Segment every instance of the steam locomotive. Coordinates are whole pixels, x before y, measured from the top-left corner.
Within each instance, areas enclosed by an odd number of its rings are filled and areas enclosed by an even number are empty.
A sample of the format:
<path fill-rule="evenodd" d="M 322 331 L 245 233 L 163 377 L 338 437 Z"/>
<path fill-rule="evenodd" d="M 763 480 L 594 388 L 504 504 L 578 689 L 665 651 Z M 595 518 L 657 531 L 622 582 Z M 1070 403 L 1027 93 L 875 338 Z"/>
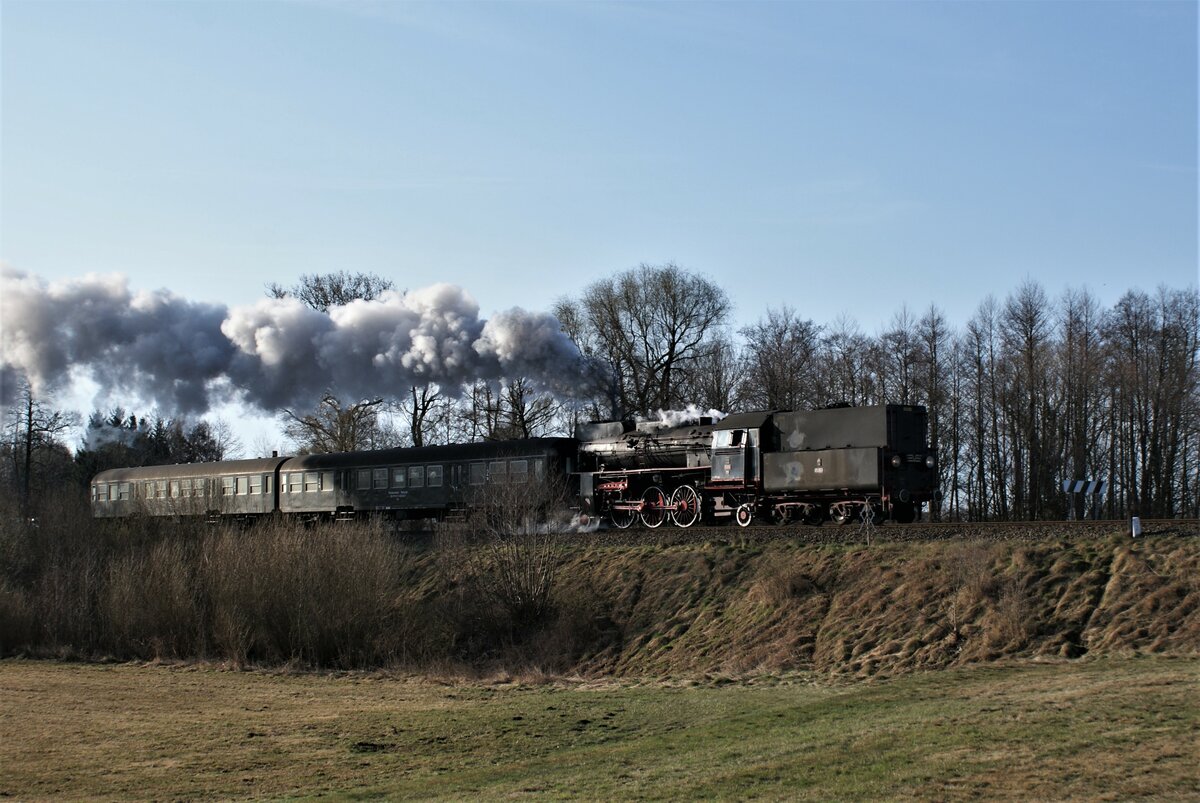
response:
<path fill-rule="evenodd" d="M 169 466 L 114 469 L 99 473 L 90 484 L 93 514 L 101 518 L 137 515 L 251 519 L 276 514 L 312 519 L 347 519 L 369 513 L 398 519 L 466 516 L 491 489 L 562 479 L 572 490 L 581 522 L 597 521 L 622 529 L 639 522 L 646 527 L 731 521 L 742 528 L 761 518 L 778 524 L 884 518 L 911 523 L 937 494 L 935 459 L 927 444 L 927 411 L 921 406 L 884 405 L 801 411 L 763 411 L 733 414 L 718 421 L 700 417 L 684 423 L 609 421 L 579 425 L 573 438 L 542 438 Z"/>

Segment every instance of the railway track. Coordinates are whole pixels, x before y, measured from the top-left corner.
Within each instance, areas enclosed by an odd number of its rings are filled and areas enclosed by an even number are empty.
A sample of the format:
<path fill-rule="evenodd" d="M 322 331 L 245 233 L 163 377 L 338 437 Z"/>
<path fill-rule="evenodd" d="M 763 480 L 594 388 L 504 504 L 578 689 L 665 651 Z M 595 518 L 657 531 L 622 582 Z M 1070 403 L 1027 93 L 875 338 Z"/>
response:
<path fill-rule="evenodd" d="M 915 542 L 948 540 L 1035 541 L 1054 539 L 1094 538 L 1130 534 L 1129 520 L 1081 521 L 917 522 L 910 524 L 884 523 L 866 527 L 855 524 L 837 525 L 829 522 L 819 525 L 791 525 L 787 526 L 755 525 L 743 528 L 730 525 L 716 526 L 702 525 L 684 529 L 665 525 L 658 528 L 603 529 L 564 535 L 564 540 L 616 546 L 663 545 L 724 541 L 728 542 L 787 541 L 815 544 L 857 544 L 888 542 Z M 1200 537 L 1200 519 L 1142 519 L 1142 537 L 1155 537 L 1167 535 Z"/>

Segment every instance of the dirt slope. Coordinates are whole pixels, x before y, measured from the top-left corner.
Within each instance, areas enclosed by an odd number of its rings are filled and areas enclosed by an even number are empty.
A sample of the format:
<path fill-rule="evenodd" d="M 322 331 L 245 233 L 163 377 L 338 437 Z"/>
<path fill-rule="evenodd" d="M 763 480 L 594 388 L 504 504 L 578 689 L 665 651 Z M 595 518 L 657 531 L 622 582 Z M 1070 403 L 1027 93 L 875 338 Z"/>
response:
<path fill-rule="evenodd" d="M 866 547 L 717 543 L 681 546 L 593 549 L 574 553 L 559 574 L 558 595 L 573 618 L 560 624 L 558 644 L 573 642 L 573 672 L 630 676 L 744 675 L 798 670 L 861 677 L 968 664 L 1014 657 L 1073 657 L 1116 654 L 1200 654 L 1200 539 L 1171 537 L 1138 540 L 1110 537 L 1097 540 L 883 544 Z"/>

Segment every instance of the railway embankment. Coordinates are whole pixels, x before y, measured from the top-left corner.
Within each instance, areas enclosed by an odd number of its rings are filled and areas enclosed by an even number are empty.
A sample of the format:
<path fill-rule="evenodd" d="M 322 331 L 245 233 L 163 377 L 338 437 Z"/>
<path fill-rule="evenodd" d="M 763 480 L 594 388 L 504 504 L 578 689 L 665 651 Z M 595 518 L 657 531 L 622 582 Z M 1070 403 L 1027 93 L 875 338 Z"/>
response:
<path fill-rule="evenodd" d="M 1065 536 L 1052 532 L 1036 537 L 1014 531 L 996 539 L 874 540 L 871 544 L 729 541 L 579 551 L 562 571 L 563 592 L 591 600 L 601 623 L 590 649 L 575 660 L 576 669 L 585 673 L 732 676 L 808 671 L 824 675 L 864 677 L 1016 659 L 1058 660 L 1110 654 L 1200 654 L 1200 537 L 1167 533 L 1134 539 L 1120 534 L 1083 537 L 1076 527 Z"/>
<path fill-rule="evenodd" d="M 5 531 L 0 548 L 0 654 L 92 660 L 204 661 L 233 666 L 365 669 L 490 675 L 499 672 L 592 677 L 706 679 L 806 673 L 832 678 L 863 678 L 1011 660 L 1065 660 L 1114 655 L 1200 655 L 1200 534 L 1196 522 L 1147 522 L 1141 538 L 1131 538 L 1122 522 L 963 528 L 957 525 L 846 527 L 635 531 L 508 540 L 436 537 L 415 543 L 374 526 L 304 527 L 274 524 L 247 531 L 126 526 L 106 530 L 44 522 L 36 531 Z"/>

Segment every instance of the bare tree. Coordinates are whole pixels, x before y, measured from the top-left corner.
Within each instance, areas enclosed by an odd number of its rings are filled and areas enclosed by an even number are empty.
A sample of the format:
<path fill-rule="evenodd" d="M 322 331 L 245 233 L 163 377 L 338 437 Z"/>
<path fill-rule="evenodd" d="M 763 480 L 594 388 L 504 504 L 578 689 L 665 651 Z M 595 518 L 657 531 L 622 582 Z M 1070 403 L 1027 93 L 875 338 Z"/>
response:
<path fill-rule="evenodd" d="M 73 414 L 54 409 L 36 395 L 30 383 L 23 380 L 16 395 L 15 403 L 6 414 L 4 450 L 8 453 L 6 462 L 10 481 L 19 495 L 21 510 L 29 512 L 34 491 L 65 478 L 65 471 L 53 472 L 52 465 L 65 463 L 69 467 L 70 459 L 65 447 L 61 442 L 61 436 L 78 423 L 78 418 Z"/>
<path fill-rule="evenodd" d="M 732 341 L 731 335 L 721 331 L 706 347 L 704 356 L 698 358 L 689 379 L 687 388 L 684 392 L 689 399 L 701 409 L 713 409 L 725 412 L 736 410 L 742 405 L 747 386 L 747 366 L 740 350 Z"/>
<path fill-rule="evenodd" d="M 395 289 L 392 281 L 372 273 L 350 273 L 346 271 L 324 274 L 303 274 L 295 285 L 286 288 L 276 283 L 267 284 L 267 295 L 276 298 L 294 297 L 313 309 L 327 313 L 331 307 L 344 305 L 356 299 L 371 300 L 377 298 L 384 292 Z"/>
<path fill-rule="evenodd" d="M 890 328 L 879 337 L 882 360 L 881 378 L 885 397 L 889 401 L 902 404 L 912 404 L 916 381 L 916 373 L 920 358 L 920 346 L 916 321 L 906 306 L 902 306 L 901 310 L 893 316 Z"/>
<path fill-rule="evenodd" d="M 551 394 L 538 392 L 528 380 L 521 378 L 505 381 L 503 388 L 503 397 L 505 402 L 508 426 L 506 436 L 514 438 L 525 438 L 542 437 L 550 434 L 558 416 L 561 406 Z"/>
<path fill-rule="evenodd" d="M 778 309 L 768 309 L 766 318 L 740 331 L 745 340 L 746 388 L 745 398 L 750 406 L 766 409 L 802 409 L 819 406 L 822 394 L 819 385 L 818 356 L 821 328 L 809 320 L 800 318 L 794 309 L 784 306 Z"/>
<path fill-rule="evenodd" d="M 1110 471 L 1120 485 L 1124 514 L 1167 515 L 1176 510 L 1176 501 L 1193 479 L 1178 469 L 1190 459 L 1188 443 L 1194 443 L 1199 426 L 1196 416 L 1198 342 L 1200 335 L 1200 305 L 1196 291 L 1171 291 L 1162 287 L 1155 298 L 1141 291 L 1129 291 L 1105 317 L 1104 328 L 1110 351 L 1109 381 L 1112 395 L 1109 426 L 1119 436 L 1110 445 Z"/>
<path fill-rule="evenodd" d="M 689 402 L 681 396 L 688 375 L 711 349 L 709 335 L 724 324 L 731 306 L 723 289 L 707 280 L 670 263 L 660 266 L 645 265 L 589 285 L 578 301 L 562 300 L 556 307 L 556 315 L 585 355 L 603 360 L 610 366 L 615 384 L 612 394 L 616 414 L 648 414 Z"/>
<path fill-rule="evenodd" d="M 950 400 L 946 385 L 955 364 L 949 354 L 951 339 L 948 325 L 944 316 L 936 306 L 932 304 L 917 324 L 916 331 L 919 364 L 924 366 L 913 379 L 918 397 L 922 399 L 928 411 L 930 447 L 937 457 L 942 479 L 947 476 L 946 467 L 952 464 L 954 453 L 944 450 L 942 440 L 943 426 Z M 939 508 L 935 507 L 931 512 L 936 520 L 940 513 Z"/>
<path fill-rule="evenodd" d="M 425 445 L 434 416 L 444 399 L 439 387 L 435 383 L 421 386 L 412 386 L 407 397 L 398 403 L 402 415 L 409 423 L 409 437 L 413 446 L 420 447 Z"/>
<path fill-rule="evenodd" d="M 563 406 L 549 393 L 540 392 L 525 378 L 505 380 L 501 383 L 477 382 L 471 386 L 456 408 L 463 425 L 458 437 L 462 440 L 504 440 L 547 436 L 559 431 L 564 412 Z"/>
<path fill-rule="evenodd" d="M 1047 490 L 1053 487 L 1055 476 L 1054 456 L 1045 448 L 1046 417 L 1052 413 L 1048 403 L 1048 373 L 1050 339 L 1053 329 L 1050 304 L 1041 286 L 1029 279 L 1006 301 L 1001 319 L 1001 333 L 1006 351 L 1011 357 L 1013 383 L 1008 397 L 1011 434 L 1016 448 L 1013 452 L 1013 477 L 1014 503 L 1020 516 L 1031 519 L 1039 518 Z"/>
<path fill-rule="evenodd" d="M 1009 506 L 1007 448 L 1002 436 L 1000 399 L 1003 391 L 998 304 L 990 295 L 981 304 L 975 314 L 967 323 L 963 351 L 966 362 L 967 380 L 969 433 L 967 437 L 971 450 L 971 471 L 967 478 L 969 516 L 981 520 L 993 517 L 1007 518 Z"/>
<path fill-rule="evenodd" d="M 285 409 L 285 434 L 299 445 L 301 451 L 312 453 L 326 453 L 351 451 L 395 445 L 396 439 L 394 434 L 381 425 L 379 414 L 383 399 L 365 400 L 345 406 L 332 394 L 326 393 L 314 412 L 301 415 Z"/>
<path fill-rule="evenodd" d="M 1087 291 L 1068 290 L 1061 299 L 1058 316 L 1057 385 L 1056 394 L 1061 412 L 1058 418 L 1057 448 L 1062 454 L 1066 480 L 1093 479 L 1101 473 L 1101 448 L 1105 437 L 1103 395 L 1100 381 L 1104 371 L 1104 360 L 1099 305 Z M 1085 497 L 1078 495 L 1066 501 L 1074 508 L 1074 518 L 1081 519 L 1084 515 Z"/>
<path fill-rule="evenodd" d="M 876 375 L 871 366 L 871 356 L 872 346 L 869 338 L 861 332 L 857 322 L 843 315 L 836 319 L 826 330 L 822 343 L 820 364 L 826 375 L 823 384 L 826 389 L 825 403 L 845 402 L 854 405 L 864 405 L 880 401 Z"/>

